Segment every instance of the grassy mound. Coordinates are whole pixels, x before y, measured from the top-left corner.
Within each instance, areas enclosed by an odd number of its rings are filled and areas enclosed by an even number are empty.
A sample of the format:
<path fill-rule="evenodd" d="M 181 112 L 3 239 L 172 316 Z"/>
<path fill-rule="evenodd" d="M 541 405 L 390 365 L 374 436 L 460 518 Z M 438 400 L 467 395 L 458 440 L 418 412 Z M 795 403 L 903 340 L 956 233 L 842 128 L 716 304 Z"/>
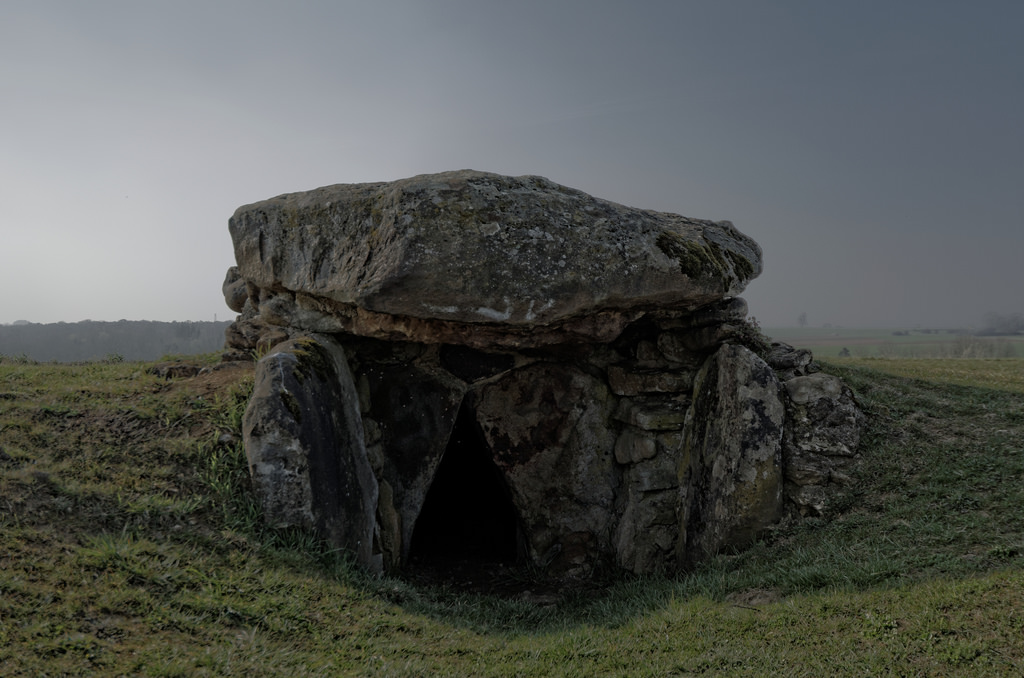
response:
<path fill-rule="evenodd" d="M 250 493 L 238 428 L 252 382 L 251 366 L 220 369 L 184 379 L 159 379 L 142 363 L 41 364 L 4 359 L 0 361 L 0 675 L 287 676 L 326 675 L 742 675 L 1015 675 L 1024 671 L 1024 386 L 1024 360 L 1007 360 L 977 377 L 954 361 L 856 361 L 828 366 L 851 384 L 871 416 L 856 490 L 827 518 L 784 523 L 748 552 L 721 555 L 685 577 L 617 578 L 602 588 L 552 598 L 529 593 L 503 598 L 360 575 L 338 554 L 306 534 L 265 529 Z"/>

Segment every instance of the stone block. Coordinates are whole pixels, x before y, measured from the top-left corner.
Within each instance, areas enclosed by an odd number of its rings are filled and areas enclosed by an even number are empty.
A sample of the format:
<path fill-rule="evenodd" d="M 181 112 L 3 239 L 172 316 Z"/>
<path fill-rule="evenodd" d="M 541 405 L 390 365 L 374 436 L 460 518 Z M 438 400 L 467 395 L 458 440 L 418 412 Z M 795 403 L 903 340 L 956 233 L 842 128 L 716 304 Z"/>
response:
<path fill-rule="evenodd" d="M 789 422 L 786 438 L 787 447 L 795 453 L 816 453 L 831 456 L 851 457 L 857 453 L 864 417 L 863 413 L 856 403 L 853 393 L 838 377 L 822 373 L 792 378 L 784 383 L 789 402 L 787 406 Z"/>
<path fill-rule="evenodd" d="M 693 381 L 693 373 L 688 371 L 673 371 L 654 369 L 644 369 L 628 365 L 613 365 L 608 368 L 609 383 L 613 392 L 618 395 L 627 396 L 634 396 L 647 393 L 683 393 L 688 392 L 692 389 Z"/>
<path fill-rule="evenodd" d="M 373 419 L 364 416 L 363 419 L 364 439 L 367 446 L 371 446 L 380 441 L 382 437 L 382 433 L 380 425 Z"/>
<path fill-rule="evenodd" d="M 514 177 L 464 170 L 408 178 L 388 183 L 342 184 L 279 196 L 238 208 L 229 221 L 239 277 L 262 291 L 272 291 L 274 299 L 260 295 L 261 314 L 273 323 L 322 332 L 344 332 L 390 340 L 401 337 L 419 342 L 491 346 L 543 346 L 575 341 L 607 342 L 613 340 L 648 307 L 703 308 L 735 297 L 762 271 L 761 247 L 730 224 L 617 205 L 537 176 Z"/>
<path fill-rule="evenodd" d="M 656 455 L 658 450 L 656 440 L 649 435 L 640 432 L 635 429 L 629 428 L 623 431 L 616 440 L 615 451 L 616 461 L 621 464 L 635 463 L 642 460 L 651 458 Z"/>
<path fill-rule="evenodd" d="M 647 400 L 635 398 L 622 400 L 615 415 L 618 420 L 647 431 L 668 431 L 681 429 L 686 419 L 688 401 L 683 399 L 669 399 Z"/>
<path fill-rule="evenodd" d="M 667 457 L 642 460 L 634 464 L 627 470 L 625 479 L 630 489 L 643 493 L 678 488 L 677 470 L 675 460 Z"/>
<path fill-rule="evenodd" d="M 641 366 L 652 367 L 665 366 L 665 358 L 657 346 L 656 341 L 646 340 L 641 340 L 636 347 L 636 359 Z"/>

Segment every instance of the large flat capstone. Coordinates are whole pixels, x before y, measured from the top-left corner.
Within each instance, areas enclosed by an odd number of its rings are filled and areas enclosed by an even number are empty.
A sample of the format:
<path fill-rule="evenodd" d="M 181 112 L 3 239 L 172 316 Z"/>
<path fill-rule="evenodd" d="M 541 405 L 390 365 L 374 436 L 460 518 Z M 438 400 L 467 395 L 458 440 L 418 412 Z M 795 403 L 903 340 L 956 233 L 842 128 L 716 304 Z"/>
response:
<path fill-rule="evenodd" d="M 514 177 L 465 170 L 413 177 L 388 183 L 342 184 L 282 196 L 240 207 L 229 221 L 240 281 L 245 280 L 254 309 L 271 324 L 331 332 L 339 331 L 368 336 L 474 344 L 486 343 L 490 327 L 501 344 L 545 344 L 563 341 L 567 332 L 576 338 L 608 340 L 646 311 L 693 310 L 738 294 L 763 269 L 759 245 L 729 224 L 622 206 L 535 176 Z"/>

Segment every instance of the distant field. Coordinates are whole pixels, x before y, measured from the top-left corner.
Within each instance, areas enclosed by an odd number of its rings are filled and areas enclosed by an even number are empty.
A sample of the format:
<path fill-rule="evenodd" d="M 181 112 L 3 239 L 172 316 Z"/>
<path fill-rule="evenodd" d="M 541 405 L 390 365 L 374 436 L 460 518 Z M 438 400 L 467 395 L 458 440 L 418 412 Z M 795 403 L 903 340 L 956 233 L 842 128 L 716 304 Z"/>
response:
<path fill-rule="evenodd" d="M 810 349 L 819 358 L 849 357 L 858 358 L 1005 358 L 1024 357 L 1024 336 L 1008 337 L 978 337 L 967 334 L 963 329 L 858 329 L 836 328 L 765 328 L 763 332 L 774 339 L 797 347 Z"/>
<path fill-rule="evenodd" d="M 989 359 L 931 359 L 829 358 L 828 363 L 833 366 L 866 368 L 892 375 L 937 383 L 1024 393 L 1024 359 L 1015 358 Z"/>

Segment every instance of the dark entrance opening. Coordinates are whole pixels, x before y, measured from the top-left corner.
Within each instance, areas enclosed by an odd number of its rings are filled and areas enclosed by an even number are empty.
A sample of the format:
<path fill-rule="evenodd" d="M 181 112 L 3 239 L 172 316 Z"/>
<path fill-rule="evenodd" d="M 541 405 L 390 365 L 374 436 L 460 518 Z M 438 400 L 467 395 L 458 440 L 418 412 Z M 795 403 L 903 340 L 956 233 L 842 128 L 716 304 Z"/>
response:
<path fill-rule="evenodd" d="M 409 559 L 411 563 L 464 561 L 512 564 L 517 560 L 519 539 L 518 521 L 508 488 L 501 473 L 492 460 L 491 453 L 470 407 L 464 401 L 457 416 L 449 441 L 417 520 L 410 543 Z"/>

